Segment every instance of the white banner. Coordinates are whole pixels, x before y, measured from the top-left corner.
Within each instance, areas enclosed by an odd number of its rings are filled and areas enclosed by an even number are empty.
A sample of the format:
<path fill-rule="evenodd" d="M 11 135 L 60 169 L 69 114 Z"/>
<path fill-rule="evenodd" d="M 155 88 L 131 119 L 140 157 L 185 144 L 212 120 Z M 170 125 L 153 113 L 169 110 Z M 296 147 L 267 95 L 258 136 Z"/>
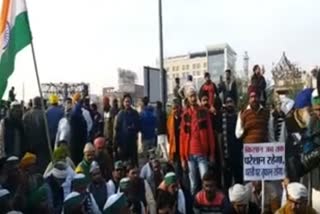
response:
<path fill-rule="evenodd" d="M 274 142 L 276 143 L 270 143 L 248 144 L 244 144 L 243 151 L 244 157 L 243 161 L 244 165 L 244 180 L 247 181 L 270 180 L 281 180 L 285 178 L 285 143 Z"/>

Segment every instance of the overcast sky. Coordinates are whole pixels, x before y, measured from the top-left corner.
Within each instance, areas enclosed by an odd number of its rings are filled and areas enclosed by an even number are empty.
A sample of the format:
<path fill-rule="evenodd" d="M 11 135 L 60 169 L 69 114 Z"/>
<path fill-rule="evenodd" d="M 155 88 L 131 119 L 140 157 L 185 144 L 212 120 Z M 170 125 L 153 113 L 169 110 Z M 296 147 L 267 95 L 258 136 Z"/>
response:
<path fill-rule="evenodd" d="M 159 51 L 158 44 L 158 0 L 27 0 L 29 15 L 40 74 L 41 82 L 90 82 L 92 93 L 101 94 L 103 86 L 117 85 L 117 68 L 121 67 L 138 72 L 139 82 L 143 82 L 142 69 L 144 65 L 155 66 Z M 250 59 L 250 67 L 254 64 L 264 64 L 267 69 L 271 68 L 272 62 L 277 62 L 284 50 L 291 61 L 298 63 L 303 68 L 308 70 L 320 62 L 319 56 L 320 48 L 320 0 L 315 0 L 163 0 L 164 44 L 164 55 L 168 56 L 204 50 L 206 45 L 227 42 L 238 54 L 237 69 L 242 70 L 242 59 L 244 51 L 248 51 Z M 16 61 L 16 70 L 10 79 L 9 86 L 15 85 L 20 99 L 23 81 L 26 91 L 26 99 L 37 94 L 36 82 L 34 73 L 30 48 L 28 47 L 19 54 Z"/>

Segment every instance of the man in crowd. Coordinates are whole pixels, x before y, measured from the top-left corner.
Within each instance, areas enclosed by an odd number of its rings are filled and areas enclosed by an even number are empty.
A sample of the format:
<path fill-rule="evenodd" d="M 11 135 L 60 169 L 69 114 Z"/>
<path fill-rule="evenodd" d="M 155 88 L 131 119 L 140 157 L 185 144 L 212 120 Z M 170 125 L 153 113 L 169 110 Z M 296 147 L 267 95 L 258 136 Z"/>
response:
<path fill-rule="evenodd" d="M 52 149 L 54 148 L 55 141 L 58 128 L 59 122 L 64 116 L 64 112 L 62 108 L 59 106 L 58 105 L 59 101 L 59 97 L 57 95 L 53 94 L 49 97 L 49 100 L 50 106 L 46 113 L 48 124 L 48 126 L 49 130 Z"/>
<path fill-rule="evenodd" d="M 139 201 L 143 202 L 144 206 L 146 207 L 150 214 L 155 214 L 156 212 L 156 205 L 154 197 L 151 189 L 147 181 L 139 177 L 139 172 L 138 168 L 134 165 L 133 164 L 129 164 L 126 169 L 127 173 L 127 177 L 129 177 L 130 181 L 129 188 L 130 194 L 134 195 L 138 200 Z"/>
<path fill-rule="evenodd" d="M 235 184 L 234 186 L 229 188 L 229 198 L 232 205 L 230 209 L 226 211 L 226 213 L 231 214 L 255 214 L 260 213 L 258 207 L 254 204 L 250 202 L 250 193 L 248 187 L 244 186 L 240 184 Z"/>
<path fill-rule="evenodd" d="M 92 103 L 90 107 L 91 107 L 92 116 L 93 124 L 91 132 L 91 139 L 93 140 L 98 137 L 103 136 L 103 119 L 98 110 L 97 104 L 93 103 Z"/>
<path fill-rule="evenodd" d="M 176 173 L 170 172 L 165 175 L 163 182 L 159 185 L 158 189 L 157 198 L 157 204 L 159 204 L 161 200 L 161 199 L 165 197 L 168 192 L 169 194 L 174 197 L 172 198 L 173 202 L 172 204 L 175 204 L 176 207 L 174 209 L 179 212 L 177 213 L 185 214 L 187 213 L 186 206 L 186 200 L 184 194 L 180 188 L 179 187 L 177 182 L 177 178 L 175 174 Z"/>
<path fill-rule="evenodd" d="M 101 173 L 100 168 L 97 162 L 93 161 L 91 165 L 90 172 L 91 178 L 91 182 L 88 187 L 88 190 L 92 195 L 96 202 L 98 207 L 99 207 L 100 211 L 103 211 L 103 208 L 107 200 L 107 198 L 113 194 L 109 189 L 107 184 Z"/>
<path fill-rule="evenodd" d="M 157 138 L 158 148 L 159 146 L 162 154 L 162 156 L 166 161 L 170 158 L 168 156 L 167 145 L 167 138 L 166 117 L 166 113 L 163 109 L 163 106 L 161 102 L 159 101 L 157 101 L 156 111 L 157 123 Z"/>
<path fill-rule="evenodd" d="M 67 176 L 66 165 L 63 163 L 59 162 L 57 163 L 56 163 L 53 170 L 51 174 L 46 180 L 43 186 L 46 190 L 49 204 L 49 209 L 53 211 L 54 214 L 60 214 L 62 210 L 64 198 L 64 191 L 62 187 L 63 182 L 64 183 Z"/>
<path fill-rule="evenodd" d="M 195 197 L 194 208 L 194 212 L 195 214 L 208 213 L 225 213 L 226 210 L 228 210 L 230 205 L 227 197 L 221 192 L 217 190 L 216 182 L 215 177 L 212 171 L 207 171 L 203 177 L 202 182 L 203 189 L 199 192 L 197 193 Z"/>
<path fill-rule="evenodd" d="M 271 129 L 272 125 L 271 119 L 269 122 L 269 111 L 263 107 L 260 103 L 259 95 L 254 87 L 249 87 L 248 91 L 249 97 L 249 105 L 241 112 L 239 114 L 236 127 L 236 132 L 235 134 L 238 139 L 242 138 L 244 144 L 251 143 L 260 143 L 269 142 L 270 135 L 274 132 Z"/>
<path fill-rule="evenodd" d="M 112 170 L 112 159 L 110 156 L 108 151 L 107 150 L 106 141 L 104 137 L 99 137 L 94 140 L 95 154 L 95 159 L 98 163 L 99 164 L 102 175 L 105 180 L 109 180 L 111 178 Z"/>
<path fill-rule="evenodd" d="M 225 70 L 225 81 L 222 82 L 222 85 L 219 86 L 219 91 L 222 92 L 223 96 L 223 100 L 224 104 L 226 102 L 226 98 L 229 97 L 233 99 L 235 103 L 236 107 L 237 106 L 238 100 L 238 93 L 237 84 L 235 80 L 234 80 L 232 76 L 232 72 L 230 69 L 226 69 L 228 70 Z"/>
<path fill-rule="evenodd" d="M 182 109 L 181 105 L 177 99 L 176 98 L 173 102 L 173 107 L 169 115 L 168 114 L 167 127 L 167 131 L 169 147 L 169 161 L 174 164 L 175 170 L 177 174 L 179 180 L 180 180 L 182 175 L 182 171 L 180 159 L 180 144 L 179 140 L 180 134 L 180 129 L 181 117 Z"/>
<path fill-rule="evenodd" d="M 116 193 L 119 187 L 120 180 L 125 176 L 125 170 L 122 161 L 116 161 L 114 164 L 113 172 L 112 173 L 112 177 L 108 182 L 108 187 L 111 193 L 112 192 L 114 194 Z"/>
<path fill-rule="evenodd" d="M 36 155 L 38 160 L 39 166 L 39 172 L 43 172 L 48 164 L 50 159 L 49 147 L 49 143 L 51 143 L 47 141 L 46 131 L 44 121 L 44 113 L 41 108 L 41 97 L 35 97 L 33 103 L 33 109 L 25 113 L 23 120 L 25 135 L 24 143 L 26 146 L 28 151 Z"/>
<path fill-rule="evenodd" d="M 68 145 L 70 144 L 71 136 L 70 117 L 70 116 L 72 109 L 72 100 L 71 98 L 67 98 L 64 105 L 64 116 L 59 122 L 57 132 L 55 139 L 55 148 L 57 148 L 58 144 L 58 142 L 62 141 L 66 141 Z"/>
<path fill-rule="evenodd" d="M 124 194 L 125 193 L 117 193 L 108 198 L 108 199 L 104 207 L 103 213 L 106 214 L 113 214 L 118 213 L 125 214 L 129 214 L 130 212 L 129 208 L 127 206 L 127 199 Z"/>
<path fill-rule="evenodd" d="M 313 214 L 317 213 L 317 212 L 307 205 L 308 192 L 305 186 L 299 183 L 294 182 L 287 185 L 287 193 L 288 199 L 284 207 L 280 208 L 276 213 L 277 214 L 300 214 L 304 213 L 309 214 Z"/>
<path fill-rule="evenodd" d="M 85 213 L 89 213 L 100 214 L 100 211 L 98 206 L 93 196 L 88 190 L 89 181 L 86 177 L 85 175 L 80 173 L 74 176 L 72 182 L 72 191 L 77 192 L 83 197 L 83 204 L 85 212 Z"/>
<path fill-rule="evenodd" d="M 81 173 L 85 175 L 88 180 L 90 180 L 90 171 L 91 163 L 94 161 L 95 157 L 95 149 L 93 145 L 91 143 L 87 143 L 84 148 L 83 151 L 83 159 L 78 165 L 75 170 L 76 173 Z"/>
<path fill-rule="evenodd" d="M 76 192 L 72 192 L 65 198 L 63 206 L 63 213 L 66 214 L 86 214 L 86 212 L 84 206 L 84 198 L 80 193 Z"/>
<path fill-rule="evenodd" d="M 10 108 L 8 115 L 3 119 L 1 120 L 0 125 L 0 157 L 11 156 L 13 156 L 22 157 L 22 156 L 26 150 L 26 146 L 24 140 L 24 130 L 22 120 L 22 108 L 20 104 L 20 103 L 15 101 L 11 103 Z"/>
<path fill-rule="evenodd" d="M 266 85 L 267 87 L 266 81 L 264 77 L 260 67 L 259 65 L 255 65 L 253 68 L 253 75 L 251 78 L 251 86 L 253 86 L 256 90 L 257 96 L 261 103 L 261 105 L 265 107 L 266 103 L 266 98 L 267 100 L 266 93 Z"/>
<path fill-rule="evenodd" d="M 211 81 L 210 74 L 207 72 L 206 71 L 204 78 L 205 76 L 205 82 L 201 87 L 199 93 L 199 94 L 203 94 L 205 91 L 208 94 L 210 110 L 213 113 L 215 113 L 215 98 L 218 92 L 217 89 L 216 85 Z"/>
<path fill-rule="evenodd" d="M 221 140 L 222 146 L 221 144 L 222 152 L 221 156 L 223 161 L 221 161 L 224 173 L 224 185 L 226 189 L 230 188 L 232 184 L 232 179 L 236 183 L 243 183 L 242 162 L 242 143 L 236 138 L 234 130 L 235 130 L 237 121 L 237 114 L 236 110 L 235 103 L 231 97 L 227 97 L 226 100 L 224 109 L 222 115 L 222 135 Z"/>
<path fill-rule="evenodd" d="M 173 90 L 174 99 L 176 99 L 179 104 L 182 105 L 182 97 L 179 92 L 180 90 L 180 78 L 176 77 L 178 78 L 175 78 L 175 84 L 176 84 Z"/>
<path fill-rule="evenodd" d="M 265 181 L 264 198 L 264 212 L 262 213 L 268 214 L 272 214 L 276 212 L 280 207 L 280 199 L 276 190 L 272 183 L 266 182 Z M 262 197 L 262 182 L 260 181 L 252 181 L 246 185 L 249 190 L 250 198 L 250 202 L 254 203 L 260 210 L 261 212 L 262 208 L 262 203 L 261 205 Z"/>
<path fill-rule="evenodd" d="M 134 164 L 138 165 L 137 143 L 138 137 L 138 133 L 140 130 L 140 123 L 139 116 L 138 112 L 131 107 L 132 99 L 130 95 L 126 94 L 123 98 L 123 103 L 124 109 L 119 112 L 115 124 L 115 130 L 114 151 L 118 151 L 121 160 L 124 161 L 130 160 Z"/>
<path fill-rule="evenodd" d="M 88 141 L 89 139 L 90 141 L 92 132 L 93 124 L 93 119 L 92 112 L 90 108 L 90 99 L 87 95 L 86 97 L 79 101 L 82 103 L 82 113 L 85 120 L 87 124 Z"/>
<path fill-rule="evenodd" d="M 197 98 L 196 91 L 191 88 L 187 92 L 187 94 L 189 105 L 184 111 L 182 115 L 181 127 L 180 136 L 180 149 L 181 161 L 183 170 L 189 170 L 189 176 L 191 187 L 191 192 L 194 196 L 199 186 L 196 175 L 198 171 L 199 172 L 201 179 L 208 168 L 208 161 L 214 162 L 215 156 L 215 143 L 210 116 L 207 110 L 203 107 L 198 106 L 197 102 Z"/>
<path fill-rule="evenodd" d="M 156 158 L 154 151 L 155 150 L 151 150 L 150 152 L 149 150 L 149 162 L 146 163 L 142 168 L 140 173 L 140 177 L 147 181 L 149 184 L 151 188 L 154 195 L 158 186 L 159 186 L 163 179 L 163 173 L 161 169 L 161 165 L 159 160 L 157 159 Z"/>
<path fill-rule="evenodd" d="M 144 97 L 142 101 L 143 103 L 143 108 L 141 113 L 140 114 L 141 133 L 142 141 L 142 149 L 144 158 L 148 157 L 147 156 L 148 150 L 149 150 L 155 147 L 156 123 L 156 118 L 154 114 L 154 110 L 152 106 L 149 106 L 149 99 L 148 97 Z"/>
<path fill-rule="evenodd" d="M 179 92 L 180 96 L 181 97 L 186 100 L 183 101 L 186 101 L 187 95 L 187 91 L 191 88 L 196 91 L 197 91 L 195 84 L 193 81 L 193 77 L 192 75 L 188 75 L 187 80 L 184 85 L 180 88 Z"/>
<path fill-rule="evenodd" d="M 70 117 L 71 136 L 70 145 L 71 159 L 75 162 L 73 163 L 78 164 L 82 159 L 82 151 L 87 141 L 88 137 L 87 127 L 87 123 L 84 117 L 83 118 L 82 108 L 82 104 L 80 101 L 80 94 L 75 94 L 73 100 L 75 104 L 71 112 Z"/>
<path fill-rule="evenodd" d="M 10 91 L 9 92 L 9 100 L 10 102 L 14 102 L 16 100 L 15 87 L 11 87 Z"/>

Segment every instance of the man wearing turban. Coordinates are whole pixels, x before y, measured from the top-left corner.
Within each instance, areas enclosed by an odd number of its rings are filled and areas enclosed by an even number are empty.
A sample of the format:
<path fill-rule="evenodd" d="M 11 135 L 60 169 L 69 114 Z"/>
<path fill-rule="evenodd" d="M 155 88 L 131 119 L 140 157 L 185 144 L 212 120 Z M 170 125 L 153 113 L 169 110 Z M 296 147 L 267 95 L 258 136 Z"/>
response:
<path fill-rule="evenodd" d="M 288 199 L 285 205 L 276 212 L 276 214 L 305 214 L 316 214 L 317 212 L 307 205 L 308 192 L 306 187 L 300 183 L 294 182 L 293 183 L 289 183 L 286 188 Z M 319 203 L 319 202 L 320 201 L 316 202 Z"/>

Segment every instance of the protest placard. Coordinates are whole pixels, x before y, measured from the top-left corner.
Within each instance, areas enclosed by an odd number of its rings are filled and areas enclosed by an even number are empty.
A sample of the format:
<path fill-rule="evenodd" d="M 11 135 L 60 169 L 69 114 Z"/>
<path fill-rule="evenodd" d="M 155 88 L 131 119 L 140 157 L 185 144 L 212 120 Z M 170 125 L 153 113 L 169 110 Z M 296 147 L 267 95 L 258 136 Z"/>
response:
<path fill-rule="evenodd" d="M 243 160 L 244 166 L 244 181 L 271 180 L 279 180 L 284 179 L 285 175 L 285 143 L 274 142 L 274 143 L 245 144 L 244 145 L 243 152 L 244 156 Z"/>

